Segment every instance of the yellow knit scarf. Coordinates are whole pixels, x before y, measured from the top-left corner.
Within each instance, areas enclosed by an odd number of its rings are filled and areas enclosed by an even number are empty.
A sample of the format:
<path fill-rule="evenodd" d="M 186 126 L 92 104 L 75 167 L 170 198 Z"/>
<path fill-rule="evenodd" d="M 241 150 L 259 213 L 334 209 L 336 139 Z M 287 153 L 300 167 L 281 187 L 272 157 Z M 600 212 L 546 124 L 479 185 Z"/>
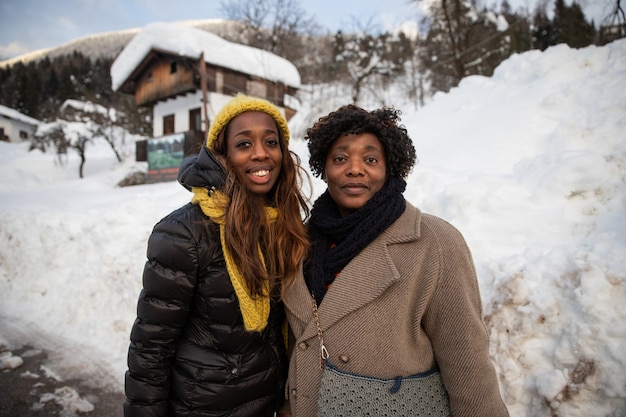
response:
<path fill-rule="evenodd" d="M 251 295 L 245 279 L 242 275 L 234 261 L 231 254 L 227 248 L 225 241 L 224 225 L 225 219 L 225 211 L 229 201 L 228 197 L 219 191 L 214 191 L 209 195 L 206 188 L 192 187 L 193 194 L 192 203 L 199 205 L 204 214 L 220 225 L 220 240 L 226 263 L 227 270 L 239 301 L 241 311 L 243 318 L 245 328 L 249 331 L 261 331 L 267 326 L 269 317 L 270 309 L 269 282 L 265 283 L 262 297 L 253 298 Z M 277 208 L 266 207 L 266 214 L 269 221 L 272 222 L 276 221 L 278 214 Z M 259 247 L 259 253 L 263 262 L 263 255 Z"/>

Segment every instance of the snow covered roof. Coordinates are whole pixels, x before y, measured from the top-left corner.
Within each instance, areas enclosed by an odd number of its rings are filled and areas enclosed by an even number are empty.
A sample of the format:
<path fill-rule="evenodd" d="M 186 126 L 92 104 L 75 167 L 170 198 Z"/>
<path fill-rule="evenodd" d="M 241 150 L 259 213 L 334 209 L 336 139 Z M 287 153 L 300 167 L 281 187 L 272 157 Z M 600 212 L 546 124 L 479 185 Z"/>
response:
<path fill-rule="evenodd" d="M 0 114 L 8 118 L 20 121 L 24 123 L 37 126 L 42 122 L 36 119 L 35 119 L 8 107 L 0 105 Z"/>
<path fill-rule="evenodd" d="M 99 114 L 109 119 L 109 120 L 116 121 L 118 117 L 118 114 L 122 114 L 114 108 L 107 108 L 101 105 L 97 104 L 87 101 L 86 102 L 72 99 L 68 99 L 61 105 L 61 111 L 64 111 L 69 108 L 86 113 L 90 113 Z"/>
<path fill-rule="evenodd" d="M 293 87 L 299 87 L 301 79 L 297 68 L 289 61 L 272 53 L 256 48 L 230 42 L 210 32 L 176 23 L 163 23 L 159 22 L 146 25 L 127 45 L 113 63 L 111 69 L 112 87 L 115 92 L 123 85 L 134 70 L 152 50 L 157 50 L 191 58 L 198 59 L 203 52 L 205 62 L 215 65 L 260 77 L 269 80 L 286 84 Z"/>

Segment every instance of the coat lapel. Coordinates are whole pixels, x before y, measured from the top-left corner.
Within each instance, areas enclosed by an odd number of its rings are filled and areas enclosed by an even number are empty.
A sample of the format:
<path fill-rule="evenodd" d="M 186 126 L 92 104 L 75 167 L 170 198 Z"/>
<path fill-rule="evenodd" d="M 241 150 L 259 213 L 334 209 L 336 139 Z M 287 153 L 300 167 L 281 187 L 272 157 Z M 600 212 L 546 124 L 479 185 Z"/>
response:
<path fill-rule="evenodd" d="M 297 338 L 307 335 L 307 338 L 317 333 L 313 317 L 313 299 L 311 294 L 308 289 L 304 279 L 302 265 L 293 284 L 285 289 L 283 297 L 284 304 L 288 314 L 292 316 L 289 321 Z"/>
<path fill-rule="evenodd" d="M 407 208 L 400 218 L 395 222 L 360 253 L 342 270 L 326 294 L 318 310 L 323 329 L 327 329 L 346 315 L 367 304 L 379 296 L 396 280 L 400 278 L 397 268 L 389 252 L 389 246 L 394 244 L 412 241 L 419 237 L 419 221 L 420 213 L 407 202 Z M 300 270 L 294 284 L 286 291 L 284 300 L 286 308 L 302 325 L 303 329 L 294 329 L 297 333 L 302 332 L 302 337 L 307 338 L 316 336 L 317 330 L 313 317 L 312 298 Z"/>

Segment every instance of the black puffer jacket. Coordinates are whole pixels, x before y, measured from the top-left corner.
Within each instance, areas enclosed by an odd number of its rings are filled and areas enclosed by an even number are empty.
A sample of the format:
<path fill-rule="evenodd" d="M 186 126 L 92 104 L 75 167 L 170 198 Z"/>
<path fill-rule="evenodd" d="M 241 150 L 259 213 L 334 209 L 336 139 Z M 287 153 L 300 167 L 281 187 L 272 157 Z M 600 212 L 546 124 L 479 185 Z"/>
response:
<path fill-rule="evenodd" d="M 143 277 L 144 287 L 139 298 L 137 318 L 132 329 L 125 384 L 126 396 L 124 416 L 199 416 L 269 416 L 282 404 L 287 363 L 282 333 L 284 314 L 283 305 L 273 301 L 268 325 L 263 332 L 249 332 L 245 330 L 236 295 L 227 272 L 219 237 L 219 227 L 205 216 L 197 205 L 187 204 L 164 218 L 155 226 L 148 243 L 147 260 Z M 216 179 L 208 177 L 216 174 L 208 153 L 201 153 L 197 160 L 187 160 L 182 168 L 180 181 L 187 187 L 214 184 Z"/>

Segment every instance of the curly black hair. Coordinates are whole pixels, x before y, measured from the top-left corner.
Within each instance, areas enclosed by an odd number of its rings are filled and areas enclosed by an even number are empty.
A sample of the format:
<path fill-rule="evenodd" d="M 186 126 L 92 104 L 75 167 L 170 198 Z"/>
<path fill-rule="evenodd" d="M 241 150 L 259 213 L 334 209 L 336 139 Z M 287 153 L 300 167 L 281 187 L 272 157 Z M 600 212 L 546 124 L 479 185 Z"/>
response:
<path fill-rule="evenodd" d="M 391 177 L 405 179 L 416 162 L 416 154 L 415 149 L 405 127 L 399 124 L 401 111 L 388 107 L 369 111 L 354 105 L 345 105 L 321 118 L 311 127 L 307 129 L 305 138 L 308 142 L 308 147 L 310 154 L 309 164 L 313 174 L 318 177 L 323 174 L 327 155 L 333 142 L 342 135 L 368 133 L 375 135 L 383 145 L 386 156 L 387 173 Z"/>

